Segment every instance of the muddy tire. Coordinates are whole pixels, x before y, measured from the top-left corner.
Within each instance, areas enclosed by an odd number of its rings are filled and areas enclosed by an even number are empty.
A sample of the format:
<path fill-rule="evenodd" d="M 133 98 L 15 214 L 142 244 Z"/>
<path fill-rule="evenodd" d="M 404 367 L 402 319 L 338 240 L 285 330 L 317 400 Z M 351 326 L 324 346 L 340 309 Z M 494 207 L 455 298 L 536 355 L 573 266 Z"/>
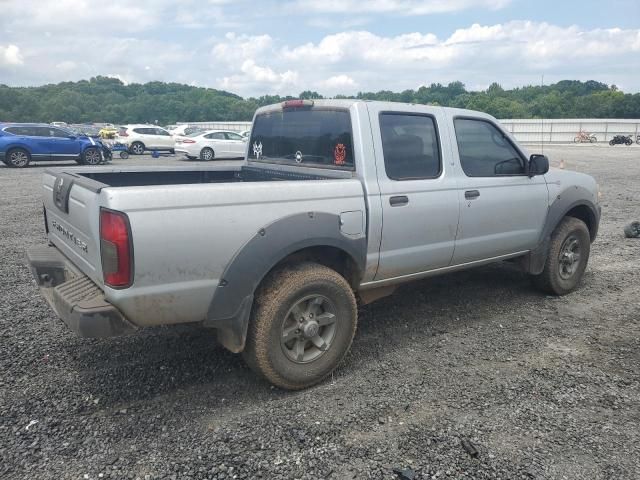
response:
<path fill-rule="evenodd" d="M 250 367 L 273 384 L 283 389 L 297 390 L 309 387 L 323 380 L 335 369 L 349 350 L 356 330 L 357 312 L 355 297 L 349 283 L 335 271 L 316 263 L 303 263 L 298 265 L 285 267 L 269 275 L 263 283 L 255 299 L 243 356 Z"/>
<path fill-rule="evenodd" d="M 556 228 L 552 234 L 547 259 L 542 274 L 533 276 L 533 283 L 544 292 L 556 295 L 565 295 L 575 290 L 581 280 L 589 259 L 591 241 L 589 231 L 585 223 L 577 218 L 565 217 Z"/>

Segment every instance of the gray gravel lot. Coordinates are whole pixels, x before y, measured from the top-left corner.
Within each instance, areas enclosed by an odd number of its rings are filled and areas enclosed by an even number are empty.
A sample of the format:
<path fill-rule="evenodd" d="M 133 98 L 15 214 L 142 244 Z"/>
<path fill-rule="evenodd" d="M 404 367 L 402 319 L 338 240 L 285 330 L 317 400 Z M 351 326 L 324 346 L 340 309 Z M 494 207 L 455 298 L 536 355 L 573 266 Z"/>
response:
<path fill-rule="evenodd" d="M 640 239 L 624 239 L 623 225 L 640 217 L 640 147 L 598 146 L 545 147 L 554 166 L 563 158 L 567 168 L 594 174 L 603 192 L 603 220 L 582 287 L 562 299 L 541 295 L 531 288 L 528 277 L 506 264 L 435 278 L 404 286 L 395 295 L 361 309 L 359 330 L 347 360 L 329 381 L 303 392 L 286 393 L 257 380 L 239 358 L 216 345 L 212 333 L 195 327 L 149 329 L 132 336 L 103 340 L 80 339 L 68 331 L 39 296 L 23 257 L 27 247 L 44 242 L 39 182 L 45 163 L 22 170 L 0 167 L 0 479 L 306 478 L 397 478 L 392 468 L 411 468 L 418 478 L 521 478 L 640 479 Z M 114 161 L 116 165 L 182 164 L 179 159 L 146 157 Z M 480 452 L 472 459 L 460 445 L 467 437 Z"/>

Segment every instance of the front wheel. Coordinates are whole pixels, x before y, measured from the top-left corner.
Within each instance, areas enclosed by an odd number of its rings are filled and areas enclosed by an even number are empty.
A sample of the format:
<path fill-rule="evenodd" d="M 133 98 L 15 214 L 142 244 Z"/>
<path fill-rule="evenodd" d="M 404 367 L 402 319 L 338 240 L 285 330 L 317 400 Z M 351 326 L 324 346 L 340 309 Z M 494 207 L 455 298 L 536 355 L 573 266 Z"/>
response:
<path fill-rule="evenodd" d="M 609 143 L 610 146 L 614 146 L 615 144 L 614 140 L 610 140 Z"/>
<path fill-rule="evenodd" d="M 294 390 L 306 388 L 320 382 L 333 371 L 348 352 L 356 330 L 357 312 L 355 297 L 349 283 L 333 269 L 314 263 L 303 263 L 298 265 L 286 267 L 272 274 L 265 281 L 256 298 L 249 327 L 246 346 L 243 355 L 250 367 L 273 384 L 283 389 Z"/>
<path fill-rule="evenodd" d="M 574 138 L 574 143 L 581 143 L 581 138 L 577 136 L 575 137 Z"/>
<path fill-rule="evenodd" d="M 597 141 L 597 137 L 594 135 L 592 135 L 589 137 L 589 141 L 592 143 L 596 143 Z"/>
<path fill-rule="evenodd" d="M 82 157 L 82 163 L 88 165 L 99 165 L 102 161 L 102 157 L 100 152 L 98 148 L 93 147 L 89 147 L 83 152 Z"/>
<path fill-rule="evenodd" d="M 630 138 L 625 141 L 625 145 L 630 146 L 631 146 L 633 142 Z"/>
<path fill-rule="evenodd" d="M 542 273 L 533 277 L 534 282 L 536 286 L 547 293 L 558 295 L 564 295 L 574 291 L 581 279 L 588 263 L 591 242 L 588 228 L 583 221 L 573 217 L 565 217 L 556 228 L 552 234 L 547 259 Z"/>

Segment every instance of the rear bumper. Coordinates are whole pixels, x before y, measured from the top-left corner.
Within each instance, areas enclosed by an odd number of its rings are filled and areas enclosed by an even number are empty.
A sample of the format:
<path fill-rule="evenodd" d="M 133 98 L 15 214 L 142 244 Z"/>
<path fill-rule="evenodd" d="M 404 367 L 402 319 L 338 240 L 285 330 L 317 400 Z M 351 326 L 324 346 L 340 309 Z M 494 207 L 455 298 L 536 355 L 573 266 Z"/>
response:
<path fill-rule="evenodd" d="M 117 308 L 105 300 L 103 291 L 85 275 L 81 272 L 54 246 L 41 246 L 30 249 L 27 253 L 27 258 L 33 274 L 41 293 L 55 312 L 70 329 L 82 337 L 101 338 L 121 335 L 133 332 L 137 329 Z"/>

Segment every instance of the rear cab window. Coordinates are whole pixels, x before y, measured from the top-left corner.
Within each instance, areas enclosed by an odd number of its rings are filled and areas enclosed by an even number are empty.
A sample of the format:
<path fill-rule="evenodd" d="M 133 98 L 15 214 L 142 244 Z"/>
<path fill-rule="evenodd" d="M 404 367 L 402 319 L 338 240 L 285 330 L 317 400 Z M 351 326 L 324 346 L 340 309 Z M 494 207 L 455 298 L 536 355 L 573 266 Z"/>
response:
<path fill-rule="evenodd" d="M 396 112 L 382 112 L 380 116 L 380 127 L 383 151 L 385 170 L 388 177 L 393 180 L 433 179 L 439 177 L 442 171 L 442 164 L 440 148 L 435 120 L 432 115 Z"/>
<path fill-rule="evenodd" d="M 351 119 L 349 110 L 339 108 L 306 106 L 266 112 L 257 115 L 253 124 L 247 158 L 252 161 L 310 167 L 346 170 L 354 170 L 354 160 Z"/>

